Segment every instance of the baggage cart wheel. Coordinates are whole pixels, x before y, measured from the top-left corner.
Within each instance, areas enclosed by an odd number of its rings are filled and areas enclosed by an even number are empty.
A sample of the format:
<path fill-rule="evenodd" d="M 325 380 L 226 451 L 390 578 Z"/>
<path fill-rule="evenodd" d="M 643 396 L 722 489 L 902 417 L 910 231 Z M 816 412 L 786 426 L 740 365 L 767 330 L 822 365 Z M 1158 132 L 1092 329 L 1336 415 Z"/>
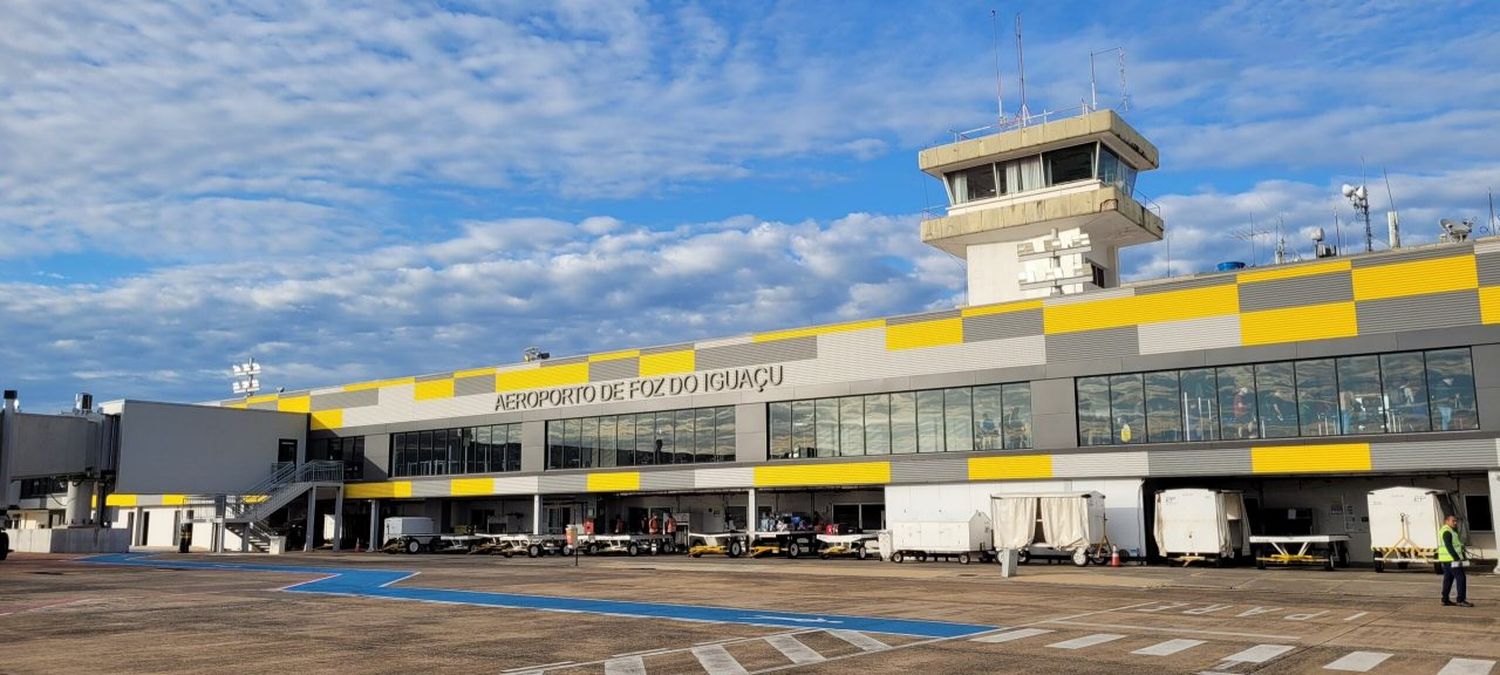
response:
<path fill-rule="evenodd" d="M 543 548 L 538 544 L 530 544 L 527 549 L 527 554 L 529 558 L 537 558 L 543 555 Z"/>
<path fill-rule="evenodd" d="M 1377 559 L 1373 561 L 1373 566 L 1374 572 L 1378 573 L 1382 573 L 1385 569 L 1383 560 Z"/>
<path fill-rule="evenodd" d="M 831 556 L 826 552 L 822 552 L 819 554 L 819 558 L 823 560 L 828 560 Z"/>
<path fill-rule="evenodd" d="M 511 558 L 514 554 L 513 551 L 506 550 L 501 554 L 507 559 Z"/>
<path fill-rule="evenodd" d="M 902 563 L 904 560 L 904 555 L 901 551 L 897 551 L 892 553 L 890 558 L 893 563 Z"/>
<path fill-rule="evenodd" d="M 857 549 L 856 555 L 859 560 L 867 560 L 869 554 L 866 548 L 861 547 Z"/>
<path fill-rule="evenodd" d="M 787 554 L 789 558 L 795 559 L 800 557 L 802 553 L 802 546 L 798 542 L 792 541 L 788 547 Z"/>
<path fill-rule="evenodd" d="M 732 558 L 739 558 L 744 552 L 744 547 L 740 541 L 736 540 L 731 542 L 728 547 L 728 556 Z"/>
<path fill-rule="evenodd" d="M 1325 561 L 1324 566 L 1324 571 L 1331 572 L 1335 570 L 1335 560 L 1331 552 L 1329 556 Z"/>
<path fill-rule="evenodd" d="M 1101 547 L 1093 551 L 1089 556 L 1089 562 L 1094 565 L 1099 566 L 1104 566 L 1108 564 L 1110 560 L 1110 555 L 1106 554 Z"/>
<path fill-rule="evenodd" d="M 1090 561 L 1087 551 L 1083 549 L 1079 549 L 1074 552 L 1072 556 L 1072 561 L 1075 566 L 1084 567 L 1088 565 Z"/>
<path fill-rule="evenodd" d="M 1259 570 L 1265 570 L 1267 567 L 1266 562 L 1257 558 L 1256 563 L 1256 568 Z"/>
<path fill-rule="evenodd" d="M 1028 548 L 1022 548 L 1017 551 L 1019 564 L 1027 564 L 1030 560 L 1030 553 Z"/>
<path fill-rule="evenodd" d="M 960 552 L 957 557 L 959 564 L 966 565 L 970 564 L 971 560 L 971 555 L 967 552 Z"/>
<path fill-rule="evenodd" d="M 634 557 L 638 556 L 640 552 L 640 548 L 636 542 L 632 542 L 628 544 L 626 551 L 629 556 Z"/>
<path fill-rule="evenodd" d="M 919 562 L 926 562 L 929 556 L 924 552 L 916 554 L 916 560 Z M 936 555 L 932 558 L 936 561 Z"/>
<path fill-rule="evenodd" d="M 421 543 L 415 539 L 407 538 L 402 543 L 402 549 L 408 554 L 415 554 L 421 552 Z"/>
<path fill-rule="evenodd" d="M 569 545 L 564 545 L 561 550 L 561 554 L 566 557 L 570 557 L 574 555 L 575 550 L 573 546 Z"/>

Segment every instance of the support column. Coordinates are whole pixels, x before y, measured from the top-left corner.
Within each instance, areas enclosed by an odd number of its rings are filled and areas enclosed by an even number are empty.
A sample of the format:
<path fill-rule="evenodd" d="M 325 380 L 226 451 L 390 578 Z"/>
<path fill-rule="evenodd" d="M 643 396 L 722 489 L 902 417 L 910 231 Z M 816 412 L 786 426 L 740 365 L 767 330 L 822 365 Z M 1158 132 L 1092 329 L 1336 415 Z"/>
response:
<path fill-rule="evenodd" d="M 95 483 L 90 480 L 80 480 L 76 481 L 68 481 L 67 488 L 66 523 L 67 527 L 82 527 L 92 523 L 94 489 Z"/>
<path fill-rule="evenodd" d="M 384 542 L 380 541 L 382 534 L 381 530 L 380 509 L 379 501 L 371 499 L 369 502 L 370 524 L 369 529 L 369 536 L 367 550 L 372 553 L 377 552 Z"/>
<path fill-rule="evenodd" d="M 306 509 L 306 518 L 304 552 L 310 552 L 313 550 L 316 528 L 316 509 L 317 487 L 309 488 Z"/>
<path fill-rule="evenodd" d="M 344 487 L 340 485 L 336 487 L 334 511 L 335 516 L 332 543 L 332 550 L 337 552 L 342 550 L 343 518 L 344 492 Z"/>
<path fill-rule="evenodd" d="M 1488 474 L 1491 518 L 1492 523 L 1500 522 L 1500 470 L 1490 470 Z M 1497 565 L 1494 574 L 1500 574 L 1500 565 Z"/>
<path fill-rule="evenodd" d="M 542 494 L 537 494 L 533 496 L 532 534 L 537 535 L 541 534 L 542 524 Z"/>
<path fill-rule="evenodd" d="M 758 530 L 759 526 L 757 508 L 757 497 L 755 488 L 749 488 L 747 495 L 747 516 L 746 530 L 749 532 L 754 532 Z"/>

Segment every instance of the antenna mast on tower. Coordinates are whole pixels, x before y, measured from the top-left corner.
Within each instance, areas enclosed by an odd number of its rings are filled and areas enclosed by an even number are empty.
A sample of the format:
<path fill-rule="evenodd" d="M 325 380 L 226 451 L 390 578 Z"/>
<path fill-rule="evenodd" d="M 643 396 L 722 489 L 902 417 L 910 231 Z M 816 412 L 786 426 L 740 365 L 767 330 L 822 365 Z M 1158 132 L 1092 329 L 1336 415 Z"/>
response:
<path fill-rule="evenodd" d="M 1019 81 L 1021 104 L 1019 116 L 1024 125 L 1029 116 L 1029 111 L 1026 93 L 1024 65 L 1024 54 L 1022 32 L 1022 25 L 1021 14 L 1017 12 L 1016 19 L 1016 37 L 1018 57 Z"/>

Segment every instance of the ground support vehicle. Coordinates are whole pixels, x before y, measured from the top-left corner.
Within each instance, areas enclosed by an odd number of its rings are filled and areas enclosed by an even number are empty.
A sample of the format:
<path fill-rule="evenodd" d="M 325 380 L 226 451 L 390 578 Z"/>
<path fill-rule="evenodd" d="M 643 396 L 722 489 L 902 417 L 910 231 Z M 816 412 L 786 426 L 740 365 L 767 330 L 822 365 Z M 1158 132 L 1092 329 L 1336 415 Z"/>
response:
<path fill-rule="evenodd" d="M 516 533 L 514 534 L 487 534 L 473 535 L 482 539 L 483 543 L 476 547 L 476 552 L 498 554 L 508 558 L 521 553 L 533 558 L 549 555 L 558 555 L 569 556 L 573 554 L 572 548 L 568 543 L 566 537 L 561 535 L 538 535 L 526 533 Z"/>
<path fill-rule="evenodd" d="M 1240 492 L 1202 489 L 1173 489 L 1156 492 L 1155 500 L 1154 535 L 1160 554 L 1171 561 L 1180 562 L 1185 566 L 1197 561 L 1211 561 L 1217 566 L 1250 554 L 1250 525 L 1243 497 Z"/>
<path fill-rule="evenodd" d="M 1109 564 L 1114 552 L 1108 539 L 1103 494 L 1096 492 L 1073 492 L 1044 494 L 997 494 L 991 496 L 991 517 L 994 550 L 1015 550 L 1021 563 L 1035 559 L 1070 560 L 1077 566 Z"/>
<path fill-rule="evenodd" d="M 769 531 L 749 533 L 748 553 L 753 557 L 762 557 L 772 555 L 782 555 L 793 559 L 817 553 L 821 546 L 814 531 Z"/>
<path fill-rule="evenodd" d="M 697 558 L 707 555 L 722 555 L 732 558 L 736 558 L 747 553 L 749 546 L 749 538 L 747 534 L 742 532 L 716 533 L 706 533 L 688 532 L 688 556 Z"/>
<path fill-rule="evenodd" d="M 1348 566 L 1348 534 L 1326 535 L 1251 536 L 1250 543 L 1259 548 L 1255 557 L 1257 569 L 1264 569 L 1269 565 L 1293 566 L 1298 565 L 1319 565 L 1331 572 L 1336 566 Z"/>
<path fill-rule="evenodd" d="M 986 562 L 992 558 L 991 548 L 992 536 L 989 517 L 977 510 L 967 521 L 925 521 L 892 523 L 890 529 L 891 546 L 888 561 L 899 563 L 911 559 L 921 562 L 928 560 L 951 559 L 965 565 L 975 560 Z"/>
<path fill-rule="evenodd" d="M 393 517 L 386 519 L 383 525 L 382 543 L 381 550 L 388 553 L 404 552 L 408 553 L 456 551 L 468 552 L 473 550 L 482 543 L 481 536 L 467 533 L 435 533 L 431 519 L 424 517 Z"/>
<path fill-rule="evenodd" d="M 587 555 L 614 553 L 622 553 L 632 556 L 636 556 L 645 553 L 652 555 L 674 553 L 679 549 L 674 536 L 662 534 L 594 534 L 592 535 L 581 535 L 577 544 L 581 552 Z"/>
<path fill-rule="evenodd" d="M 1403 486 L 1375 490 L 1368 493 L 1370 533 L 1374 570 L 1382 573 L 1389 564 L 1404 570 L 1410 563 L 1429 564 L 1436 573 L 1443 572 L 1437 560 L 1438 533 L 1446 516 L 1457 513 L 1453 494 L 1440 490 Z"/>
<path fill-rule="evenodd" d="M 874 532 L 850 534 L 819 534 L 816 538 L 823 545 L 819 555 L 823 559 L 844 556 L 853 556 L 863 560 L 871 556 L 878 556 L 882 553 L 878 541 L 880 533 Z"/>

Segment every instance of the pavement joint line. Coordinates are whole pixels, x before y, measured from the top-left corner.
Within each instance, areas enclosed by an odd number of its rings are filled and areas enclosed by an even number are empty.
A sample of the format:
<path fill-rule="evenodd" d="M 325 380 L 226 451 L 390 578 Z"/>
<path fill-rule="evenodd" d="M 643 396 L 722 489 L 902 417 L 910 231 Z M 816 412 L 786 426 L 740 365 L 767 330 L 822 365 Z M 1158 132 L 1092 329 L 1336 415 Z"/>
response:
<path fill-rule="evenodd" d="M 1120 629 L 1144 632 L 1159 632 L 1210 635 L 1226 637 L 1296 641 L 1301 641 L 1302 637 L 1294 636 L 1250 633 L 1227 631 L 1219 631 L 1173 627 L 1159 627 L 1057 620 L 1048 623 L 1072 626 L 1079 626 L 1091 628 L 1105 628 Z"/>
<path fill-rule="evenodd" d="M 569 661 L 564 661 L 538 665 L 532 665 L 499 671 L 503 673 L 519 673 L 540 672 L 541 669 L 568 666 L 575 662 Z"/>

